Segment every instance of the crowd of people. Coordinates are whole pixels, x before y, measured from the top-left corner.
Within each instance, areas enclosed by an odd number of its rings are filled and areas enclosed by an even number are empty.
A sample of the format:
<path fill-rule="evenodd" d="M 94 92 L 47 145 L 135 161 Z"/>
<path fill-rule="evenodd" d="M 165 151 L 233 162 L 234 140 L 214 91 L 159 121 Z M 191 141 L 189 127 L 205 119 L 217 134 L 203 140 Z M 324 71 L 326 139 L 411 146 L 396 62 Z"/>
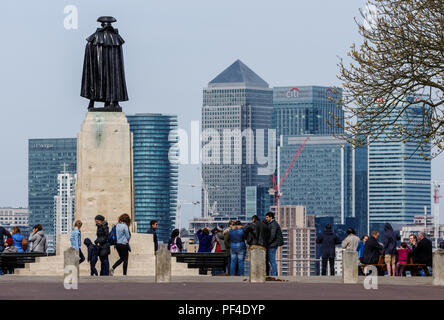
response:
<path fill-rule="evenodd" d="M 251 222 L 244 226 L 240 221 L 230 221 L 227 228 L 220 226 L 211 230 L 204 228 L 197 231 L 196 236 L 199 241 L 198 252 L 209 253 L 225 253 L 229 256 L 228 270 L 212 270 L 212 274 L 244 275 L 244 262 L 248 249 L 261 248 L 266 251 L 267 266 L 267 275 L 277 276 L 277 270 L 276 255 L 278 247 L 284 244 L 281 228 L 275 219 L 274 212 L 268 212 L 264 221 L 260 220 L 258 216 L 253 216 Z M 424 275 L 430 275 L 430 270 L 432 266 L 432 244 L 424 233 L 410 235 L 408 243 L 403 242 L 398 246 L 399 236 L 393 230 L 392 226 L 388 222 L 384 228 L 382 244 L 378 240 L 380 236 L 379 231 L 374 231 L 359 238 L 353 228 L 347 228 L 347 236 L 342 242 L 342 250 L 357 250 L 359 262 L 364 265 L 377 265 L 382 257 L 385 264 L 388 276 L 400 276 L 405 275 L 405 266 L 410 263 L 427 266 L 422 271 Z M 94 217 L 97 229 L 95 241 L 88 238 L 84 239 L 83 243 L 87 249 L 87 258 L 82 251 L 81 220 L 75 221 L 70 237 L 71 246 L 79 252 L 80 264 L 86 260 L 90 263 L 90 275 L 103 276 L 113 275 L 116 269 L 123 263 L 123 274 L 127 276 L 131 234 L 130 230 L 131 218 L 126 214 L 122 214 L 118 219 L 118 223 L 110 230 L 105 217 L 101 215 Z M 18 227 L 13 227 L 11 232 L 0 226 L 0 253 L 22 253 L 27 252 L 46 253 L 48 246 L 47 239 L 43 231 L 42 225 L 38 224 L 33 227 L 31 235 L 27 238 L 22 235 Z M 322 275 L 327 275 L 327 265 L 330 265 L 330 276 L 335 274 L 334 264 L 337 245 L 341 244 L 340 238 L 333 232 L 331 225 L 326 225 L 325 230 L 317 237 L 316 243 L 321 245 Z M 179 229 L 174 229 L 168 243 L 168 249 L 173 253 L 184 252 L 184 245 L 181 239 Z M 158 227 L 158 221 L 152 219 L 148 233 L 153 235 L 154 247 L 156 252 L 159 247 L 156 231 Z M 109 257 L 113 245 L 120 258 L 110 267 Z M 100 273 L 96 268 L 96 264 L 100 260 Z"/>
<path fill-rule="evenodd" d="M 213 275 L 221 274 L 234 275 L 240 276 L 244 275 L 244 263 L 247 253 L 247 249 L 261 248 L 266 251 L 267 267 L 267 275 L 273 276 L 277 276 L 276 252 L 278 247 L 283 245 L 283 237 L 281 228 L 275 219 L 274 212 L 268 212 L 264 221 L 261 221 L 257 215 L 253 216 L 250 223 L 244 226 L 242 225 L 241 221 L 230 221 L 227 229 L 220 226 L 213 229 L 205 228 L 199 229 L 196 233 L 199 243 L 198 252 L 209 253 L 227 253 L 229 257 L 229 261 L 227 270 L 213 270 Z"/>
<path fill-rule="evenodd" d="M 383 243 L 379 242 L 380 233 L 377 231 L 373 231 L 368 235 L 363 235 L 360 239 L 356 234 L 353 228 L 347 228 L 347 236 L 342 242 L 342 248 L 345 250 L 356 250 L 358 253 L 358 258 L 361 264 L 366 265 L 378 265 L 382 256 L 387 272 L 387 276 L 401 276 L 405 275 L 405 266 L 409 264 L 422 265 L 426 266 L 422 271 L 426 276 L 430 275 L 430 270 L 432 266 L 432 242 L 426 237 L 425 233 L 419 233 L 418 237 L 412 233 L 409 238 L 409 243 L 403 242 L 398 246 L 400 236 L 395 233 L 390 223 L 386 223 L 384 227 L 383 238 Z M 317 243 L 322 245 L 322 275 L 327 275 L 327 262 L 330 266 L 330 275 L 335 275 L 334 265 L 336 246 L 341 243 L 339 239 L 334 233 L 330 225 L 327 225 L 323 233 L 317 237 Z"/>

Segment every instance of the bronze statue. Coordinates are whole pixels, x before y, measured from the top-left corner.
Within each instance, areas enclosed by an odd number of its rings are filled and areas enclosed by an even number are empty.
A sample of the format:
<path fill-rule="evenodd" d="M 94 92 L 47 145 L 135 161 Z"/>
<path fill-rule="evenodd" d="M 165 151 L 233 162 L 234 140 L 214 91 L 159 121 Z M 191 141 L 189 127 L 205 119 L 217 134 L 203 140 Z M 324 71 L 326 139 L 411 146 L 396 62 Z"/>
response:
<path fill-rule="evenodd" d="M 115 28 L 111 24 L 117 21 L 115 18 L 106 16 L 99 17 L 97 21 L 101 23 L 101 28 L 97 28 L 96 32 L 87 38 L 84 61 L 81 92 L 81 96 L 91 100 L 87 111 L 102 111 L 121 112 L 122 110 L 118 102 L 121 101 L 128 101 L 128 97 L 125 79 L 122 44 L 123 46 L 124 41 Z M 104 108 L 94 108 L 94 103 L 97 102 L 104 102 Z"/>

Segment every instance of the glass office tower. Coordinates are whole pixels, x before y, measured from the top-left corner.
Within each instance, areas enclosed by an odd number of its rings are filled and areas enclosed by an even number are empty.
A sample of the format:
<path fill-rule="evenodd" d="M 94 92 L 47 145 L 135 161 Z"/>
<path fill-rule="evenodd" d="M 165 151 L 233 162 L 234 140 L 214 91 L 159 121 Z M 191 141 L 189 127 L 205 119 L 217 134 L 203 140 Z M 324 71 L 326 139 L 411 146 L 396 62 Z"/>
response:
<path fill-rule="evenodd" d="M 330 136 L 311 136 L 296 162 L 291 172 L 283 183 L 281 189 L 282 195 L 280 199 L 281 205 L 299 205 L 306 206 L 307 214 L 319 217 L 333 217 L 335 224 L 345 224 L 346 218 L 355 217 L 354 199 L 356 190 L 354 185 L 353 164 L 354 153 L 351 145 L 343 141 Z M 280 162 L 279 171 L 279 180 L 283 177 L 293 158 L 306 137 L 290 136 L 284 136 L 278 149 Z"/>
<path fill-rule="evenodd" d="M 277 131 L 277 138 L 281 135 L 330 135 L 343 133 L 343 121 L 344 113 L 341 106 L 336 104 L 342 96 L 342 89 L 335 90 L 331 87 L 309 86 L 300 86 L 296 87 L 273 87 L 273 104 L 274 106 L 273 119 L 274 126 Z M 334 119 L 337 117 L 341 118 L 341 126 L 336 126 Z M 327 122 L 328 119 L 334 125 L 330 126 Z"/>
<path fill-rule="evenodd" d="M 158 220 L 157 236 L 159 241 L 167 242 L 175 225 L 178 187 L 178 164 L 174 162 L 179 155 L 170 151 L 178 141 L 177 134 L 172 130 L 177 130 L 177 115 L 149 114 L 136 114 L 127 116 L 133 136 L 133 174 L 135 194 L 135 217 L 138 232 L 145 233 L 150 229 L 150 220 Z"/>
<path fill-rule="evenodd" d="M 387 222 L 398 225 L 413 223 L 414 216 L 424 215 L 424 208 L 427 207 L 427 214 L 431 214 L 431 184 L 416 184 L 414 181 L 431 181 L 431 161 L 427 160 L 420 156 L 418 150 L 418 143 L 411 139 L 404 142 L 386 141 L 385 136 L 381 135 L 377 140 L 371 143 L 368 148 L 369 184 L 369 220 L 371 229 L 383 230 L 383 225 Z M 409 107 L 400 121 L 406 128 L 410 129 L 423 122 L 423 110 L 422 106 L 415 104 Z M 399 114 L 395 112 L 404 106 L 400 105 L 394 111 L 392 117 L 382 121 L 390 121 Z M 407 97 L 411 101 L 415 101 L 419 97 Z M 425 152 L 425 155 L 430 157 L 430 152 Z M 422 100 L 429 97 L 421 96 Z"/>
<path fill-rule="evenodd" d="M 209 206 L 202 206 L 202 216 L 206 216 L 206 207 L 216 208 L 209 215 L 216 213 L 228 217 L 247 217 L 257 214 L 263 217 L 264 203 L 269 197 L 262 191 L 270 188 L 270 176 L 273 172 L 260 172 L 258 168 L 267 166 L 257 162 L 257 154 L 271 154 L 276 151 L 268 151 L 268 129 L 272 129 L 272 103 L 273 93 L 268 84 L 242 62 L 237 60 L 210 82 L 203 92 L 202 122 L 203 140 L 202 157 L 212 157 L 211 161 L 203 161 L 202 168 L 203 183 L 208 189 L 208 198 Z M 206 149 L 212 142 L 215 147 L 209 156 Z M 234 137 L 226 137 L 223 132 L 234 132 Z M 247 141 L 248 131 L 252 133 L 254 139 Z M 208 133 L 213 133 L 212 139 L 206 137 Z M 241 156 L 237 159 L 233 155 L 237 153 Z M 253 161 L 249 158 L 248 154 L 253 155 Z M 256 197 L 256 206 L 252 197 Z M 236 132 L 243 135 L 236 137 Z M 201 198 L 205 199 L 204 191 Z"/>
<path fill-rule="evenodd" d="M 77 148 L 77 139 L 73 138 L 66 138 L 62 139 L 30 139 L 28 143 L 28 201 L 30 213 L 29 220 L 29 225 L 41 224 L 48 239 L 48 248 L 49 252 L 55 252 L 55 228 L 54 198 L 58 193 L 58 174 L 65 172 L 71 174 L 76 174 Z"/>

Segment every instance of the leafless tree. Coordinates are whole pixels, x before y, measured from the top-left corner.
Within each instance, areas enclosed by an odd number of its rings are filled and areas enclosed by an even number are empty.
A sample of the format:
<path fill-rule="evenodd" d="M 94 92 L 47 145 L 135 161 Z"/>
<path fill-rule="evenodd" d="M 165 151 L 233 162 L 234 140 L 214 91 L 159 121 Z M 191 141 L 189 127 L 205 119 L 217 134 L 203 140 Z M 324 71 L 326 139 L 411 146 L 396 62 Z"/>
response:
<path fill-rule="evenodd" d="M 369 0 L 365 10 L 360 10 L 363 20 L 362 24 L 355 18 L 364 41 L 361 46 L 352 45 L 349 54 L 352 62 L 346 63 L 342 58 L 338 65 L 340 69 L 339 79 L 343 82 L 343 96 L 337 105 L 344 108 L 345 119 L 336 118 L 330 121 L 332 125 L 344 126 L 345 131 L 344 138 L 357 147 L 377 140 L 410 143 L 419 143 L 418 153 L 426 159 L 432 158 L 443 151 L 444 125 L 444 0 Z"/>

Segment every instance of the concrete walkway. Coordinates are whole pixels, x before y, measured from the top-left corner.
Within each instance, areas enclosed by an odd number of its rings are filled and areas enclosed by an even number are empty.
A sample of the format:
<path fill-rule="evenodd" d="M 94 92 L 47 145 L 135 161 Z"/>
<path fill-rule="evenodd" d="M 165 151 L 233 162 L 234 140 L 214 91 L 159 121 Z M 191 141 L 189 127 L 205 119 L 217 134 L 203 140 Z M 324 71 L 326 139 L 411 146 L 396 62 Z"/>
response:
<path fill-rule="evenodd" d="M 341 277 L 281 277 L 287 282 L 279 282 L 271 281 L 261 284 L 249 284 L 244 277 L 213 277 L 209 276 L 189 277 L 174 277 L 172 283 L 162 284 L 156 284 L 153 277 L 82 277 L 77 290 L 65 290 L 62 277 L 33 277 L 6 275 L 0 277 L 0 287 L 7 286 L 7 290 L 0 291 L 0 300 L 34 299 L 116 299 L 139 300 L 143 299 L 156 300 L 264 300 L 327 299 L 365 300 L 408 299 L 422 299 L 427 300 L 444 299 L 444 287 L 432 286 L 432 278 L 406 278 L 378 277 L 378 289 L 366 290 L 363 285 L 364 277 L 360 278 L 360 284 L 344 285 Z"/>

